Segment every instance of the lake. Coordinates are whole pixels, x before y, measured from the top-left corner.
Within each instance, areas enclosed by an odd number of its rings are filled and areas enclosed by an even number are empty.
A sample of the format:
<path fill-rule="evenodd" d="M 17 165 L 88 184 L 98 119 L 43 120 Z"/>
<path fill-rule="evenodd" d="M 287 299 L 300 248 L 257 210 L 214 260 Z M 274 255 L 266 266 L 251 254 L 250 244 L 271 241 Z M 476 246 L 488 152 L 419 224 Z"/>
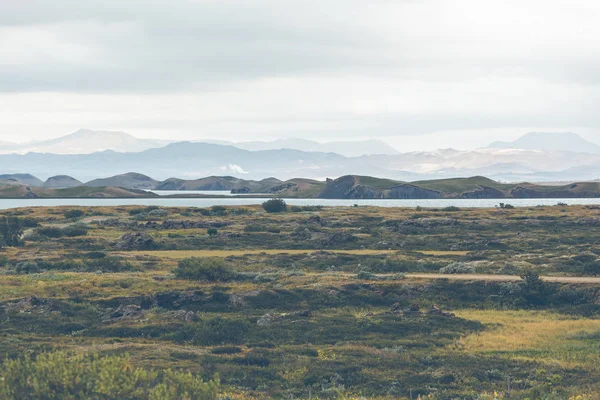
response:
<path fill-rule="evenodd" d="M 383 200 L 377 199 L 362 200 L 328 199 L 284 199 L 290 205 L 350 206 L 356 205 L 363 206 L 400 207 L 432 207 L 437 208 L 450 206 L 482 208 L 496 207 L 500 202 L 508 203 L 518 207 L 528 207 L 542 205 L 555 205 L 559 202 L 571 205 L 600 205 L 600 198 L 572 198 L 570 199 L 424 199 L 420 200 L 388 199 Z M 22 207 L 51 206 L 109 206 L 132 205 L 148 205 L 186 207 L 210 207 L 214 205 L 253 205 L 260 204 L 267 199 L 261 198 L 246 198 L 242 197 L 232 198 L 159 198 L 117 199 L 98 198 L 88 199 L 0 199 L 0 209 L 6 209 Z"/>

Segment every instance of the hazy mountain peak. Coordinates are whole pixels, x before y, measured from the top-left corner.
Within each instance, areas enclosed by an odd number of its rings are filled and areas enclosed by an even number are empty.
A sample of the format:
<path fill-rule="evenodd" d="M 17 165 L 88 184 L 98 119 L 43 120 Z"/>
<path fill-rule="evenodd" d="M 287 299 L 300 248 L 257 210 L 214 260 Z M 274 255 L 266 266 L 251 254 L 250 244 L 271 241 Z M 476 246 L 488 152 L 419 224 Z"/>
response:
<path fill-rule="evenodd" d="M 0 150 L 3 153 L 16 153 L 23 154 L 31 152 L 40 153 L 65 154 L 89 154 L 108 150 L 120 152 L 138 152 L 166 145 L 169 141 L 163 141 L 137 138 L 127 133 L 118 131 L 97 131 L 89 129 L 80 129 L 75 132 L 67 135 L 52 139 L 21 144 L 16 144 L 4 146 Z"/>
<path fill-rule="evenodd" d="M 600 146 L 585 139 L 575 133 L 569 132 L 530 132 L 511 142 L 498 141 L 490 144 L 487 148 L 503 149 L 501 148 L 536 150 L 563 151 L 568 151 L 586 153 L 600 153 Z"/>
<path fill-rule="evenodd" d="M 349 157 L 354 157 L 366 155 L 375 155 L 379 154 L 390 155 L 398 154 L 397 150 L 382 140 L 374 139 L 355 141 L 340 141 L 322 142 L 301 138 L 283 138 L 271 141 L 258 141 L 231 143 L 231 145 L 242 149 L 254 151 L 263 150 L 271 150 L 290 149 L 311 152 L 335 153 Z"/>

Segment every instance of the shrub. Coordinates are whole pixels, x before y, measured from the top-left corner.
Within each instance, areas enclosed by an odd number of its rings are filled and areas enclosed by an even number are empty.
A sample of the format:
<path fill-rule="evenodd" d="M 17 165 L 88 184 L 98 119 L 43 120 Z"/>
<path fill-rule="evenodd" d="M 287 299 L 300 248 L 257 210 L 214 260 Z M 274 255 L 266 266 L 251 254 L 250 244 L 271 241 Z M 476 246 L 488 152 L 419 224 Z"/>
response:
<path fill-rule="evenodd" d="M 191 342 L 197 345 L 208 346 L 224 344 L 238 344 L 243 342 L 245 334 L 249 329 L 249 325 L 247 321 L 234 320 L 217 317 L 217 318 L 202 321 L 195 329 Z"/>
<path fill-rule="evenodd" d="M 5 246 L 20 246 L 22 243 L 21 237 L 23 233 L 23 225 L 22 220 L 16 217 L 2 217 L 0 220 L 0 247 Z"/>
<path fill-rule="evenodd" d="M 76 224 L 70 225 L 62 229 L 63 236 L 71 237 L 83 236 L 87 235 L 89 229 L 87 225 L 80 223 Z"/>
<path fill-rule="evenodd" d="M 237 354 L 242 352 L 242 350 L 240 347 L 230 346 L 224 346 L 220 347 L 212 348 L 211 353 L 214 354 Z"/>
<path fill-rule="evenodd" d="M 266 232 L 268 228 L 267 227 L 266 225 L 254 224 L 249 224 L 251 225 L 246 225 L 244 228 L 244 232 L 250 233 L 253 232 Z"/>
<path fill-rule="evenodd" d="M 107 253 L 102 251 L 90 251 L 85 254 L 86 257 L 90 259 L 98 259 L 105 258 L 107 255 Z"/>
<path fill-rule="evenodd" d="M 363 270 L 362 270 L 358 272 L 356 276 L 356 279 L 363 280 L 376 280 L 376 275 L 375 275 L 369 271 Z"/>
<path fill-rule="evenodd" d="M 71 210 L 66 210 L 64 213 L 64 217 L 67 219 L 72 219 L 79 218 L 85 215 L 85 213 L 83 210 L 77 209 L 73 209 Z"/>
<path fill-rule="evenodd" d="M 207 281 L 211 282 L 218 281 L 227 281 L 233 279 L 235 275 L 231 268 L 231 266 L 221 258 L 210 257 L 206 258 L 193 257 L 184 259 L 179 262 L 178 266 L 174 271 L 177 277 L 185 279 L 190 279 Z"/>
<path fill-rule="evenodd" d="M 455 206 L 447 206 L 449 207 L 442 208 L 441 212 L 442 211 L 447 212 L 455 212 L 460 211 L 460 208 Z"/>
<path fill-rule="evenodd" d="M 216 236 L 218 234 L 218 230 L 215 228 L 208 228 L 207 230 L 207 234 L 210 236 Z"/>
<path fill-rule="evenodd" d="M 37 263 L 32 261 L 24 261 L 17 263 L 15 267 L 15 271 L 19 274 L 25 274 L 38 273 L 42 270 L 41 269 Z"/>
<path fill-rule="evenodd" d="M 465 263 L 458 262 L 454 262 L 444 267 L 440 268 L 439 272 L 443 274 L 470 274 L 475 273 L 474 267 Z"/>
<path fill-rule="evenodd" d="M 167 210 L 163 209 L 155 209 L 150 211 L 146 214 L 151 217 L 165 217 L 169 215 L 169 213 Z"/>
<path fill-rule="evenodd" d="M 30 217 L 25 217 L 20 219 L 23 227 L 26 228 L 35 228 L 39 226 L 38 220 L 36 218 Z"/>
<path fill-rule="evenodd" d="M 3 267 L 7 265 L 8 263 L 8 257 L 4 255 L 0 255 L 0 267 Z"/>
<path fill-rule="evenodd" d="M 210 214 L 216 216 L 223 216 L 227 214 L 227 210 L 226 207 L 217 205 L 213 206 L 212 206 L 210 210 Z"/>
<path fill-rule="evenodd" d="M 189 373 L 174 371 L 168 369 L 163 371 L 137 368 L 133 366 L 129 356 L 104 356 L 81 354 L 72 355 L 65 352 L 43 353 L 34 359 L 28 356 L 5 362 L 0 373 L 0 398 L 7 400 L 28 399 L 44 399 L 48 400 L 93 398 L 142 400 L 143 399 L 165 400 L 188 399 L 217 400 L 220 386 L 218 378 L 207 382 Z"/>
<path fill-rule="evenodd" d="M 149 207 L 139 208 L 133 209 L 128 211 L 129 215 L 133 215 L 132 216 L 140 214 L 146 214 L 150 212 L 159 208 L 158 206 L 147 206 Z"/>
<path fill-rule="evenodd" d="M 49 238 L 59 238 L 63 236 L 63 231 L 61 228 L 57 227 L 49 226 L 45 226 L 47 227 L 43 227 L 36 229 L 39 234 Z"/>
<path fill-rule="evenodd" d="M 584 266 L 583 273 L 585 275 L 589 275 L 596 276 L 600 275 L 600 261 L 594 261 L 590 263 L 589 263 Z"/>
<path fill-rule="evenodd" d="M 286 202 L 282 199 L 273 198 L 262 203 L 262 206 L 265 211 L 269 213 L 273 213 L 282 212 L 286 211 L 287 207 L 287 206 Z"/>

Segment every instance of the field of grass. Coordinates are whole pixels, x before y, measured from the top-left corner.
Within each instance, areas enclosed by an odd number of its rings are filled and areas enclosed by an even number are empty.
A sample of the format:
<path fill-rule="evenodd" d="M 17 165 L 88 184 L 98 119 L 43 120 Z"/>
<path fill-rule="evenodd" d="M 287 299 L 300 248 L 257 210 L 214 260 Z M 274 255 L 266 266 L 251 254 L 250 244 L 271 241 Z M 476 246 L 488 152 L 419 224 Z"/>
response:
<path fill-rule="evenodd" d="M 255 206 L 206 209 L 131 207 L 60 207 L 5 210 L 0 215 L 19 218 L 25 232 L 17 246 L 5 246 L 0 252 L 0 358 L 16 358 L 55 350 L 112 357 L 129 353 L 132 365 L 147 370 L 170 368 L 209 380 L 219 374 L 222 392 L 234 398 L 322 399 L 364 396 L 383 399 L 486 399 L 480 394 L 497 392 L 508 399 L 507 380 L 511 382 L 510 399 L 565 399 L 599 392 L 600 310 L 599 210 L 591 207 L 536 207 L 508 210 L 493 209 L 425 210 L 364 207 L 328 208 L 270 214 Z"/>
<path fill-rule="evenodd" d="M 600 344 L 597 339 L 600 335 L 600 319 L 594 318 L 582 318 L 545 311 L 501 311 L 459 310 L 455 313 L 462 318 L 478 321 L 486 325 L 487 330 L 469 335 L 461 339 L 460 345 L 464 351 L 492 356 L 500 356 L 559 365 L 569 368 L 581 367 L 596 370 L 600 367 Z"/>

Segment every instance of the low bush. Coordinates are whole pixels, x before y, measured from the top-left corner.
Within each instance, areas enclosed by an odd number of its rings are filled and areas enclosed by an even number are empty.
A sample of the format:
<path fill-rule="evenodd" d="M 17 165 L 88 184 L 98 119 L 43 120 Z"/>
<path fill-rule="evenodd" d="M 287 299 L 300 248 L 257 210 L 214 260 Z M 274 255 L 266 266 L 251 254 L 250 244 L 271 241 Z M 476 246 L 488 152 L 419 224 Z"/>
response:
<path fill-rule="evenodd" d="M 443 274 L 471 274 L 475 273 L 475 268 L 472 266 L 465 263 L 458 262 L 454 262 L 444 267 L 440 268 L 439 272 Z"/>
<path fill-rule="evenodd" d="M 15 267 L 15 271 L 19 274 L 24 274 L 39 273 L 41 270 L 40 266 L 35 262 L 31 261 L 23 261 L 18 263 L 17 263 Z"/>
<path fill-rule="evenodd" d="M 193 257 L 181 260 L 174 272 L 178 278 L 199 280 L 212 282 L 217 281 L 228 281 L 233 279 L 235 275 L 229 263 L 220 258 L 212 257 L 203 258 Z"/>
<path fill-rule="evenodd" d="M 218 398 L 220 386 L 218 378 L 207 382 L 189 373 L 167 370 L 140 369 L 134 366 L 128 356 L 104 356 L 81 354 L 72 355 L 65 352 L 43 353 L 34 359 L 28 356 L 5 362 L 0 373 L 0 398 L 7 400 L 34 399 L 56 400 L 63 399 L 121 399 L 140 400 L 144 399 L 165 400 L 187 399 L 214 400 Z"/>
<path fill-rule="evenodd" d="M 133 209 L 128 211 L 129 215 L 133 215 L 132 216 L 140 214 L 146 214 L 150 212 L 159 208 L 158 206 L 147 206 L 149 207 L 139 208 Z"/>
<path fill-rule="evenodd" d="M 273 198 L 262 203 L 262 207 L 266 212 L 271 213 L 285 212 L 287 208 L 287 206 L 286 202 L 282 199 Z"/>
<path fill-rule="evenodd" d="M 77 209 L 73 209 L 69 210 L 66 210 L 63 215 L 67 219 L 72 219 L 79 218 L 85 215 L 85 213 L 83 210 Z"/>
<path fill-rule="evenodd" d="M 448 212 L 455 212 L 460 211 L 460 208 L 455 206 L 447 206 L 449 207 L 442 208 L 441 211 Z"/>
<path fill-rule="evenodd" d="M 81 223 L 77 223 L 77 224 L 70 225 L 62 229 L 62 232 L 64 236 L 71 237 L 83 236 L 87 235 L 89 229 L 87 225 Z"/>

